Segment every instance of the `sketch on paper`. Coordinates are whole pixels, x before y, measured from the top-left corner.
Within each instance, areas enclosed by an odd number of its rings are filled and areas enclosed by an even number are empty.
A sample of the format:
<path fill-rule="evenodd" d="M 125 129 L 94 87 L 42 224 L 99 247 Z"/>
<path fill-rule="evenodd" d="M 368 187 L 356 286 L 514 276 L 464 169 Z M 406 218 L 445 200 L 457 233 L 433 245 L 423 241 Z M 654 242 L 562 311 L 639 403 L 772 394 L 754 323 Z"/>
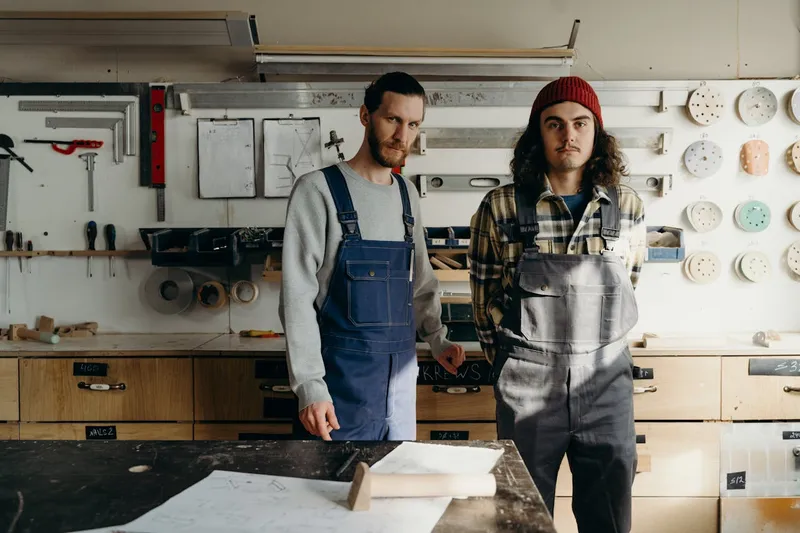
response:
<path fill-rule="evenodd" d="M 264 147 L 265 197 L 288 197 L 295 182 L 302 175 L 322 167 L 322 145 L 320 129 L 320 120 L 316 118 L 304 119 L 265 119 L 263 124 L 264 134 Z"/>

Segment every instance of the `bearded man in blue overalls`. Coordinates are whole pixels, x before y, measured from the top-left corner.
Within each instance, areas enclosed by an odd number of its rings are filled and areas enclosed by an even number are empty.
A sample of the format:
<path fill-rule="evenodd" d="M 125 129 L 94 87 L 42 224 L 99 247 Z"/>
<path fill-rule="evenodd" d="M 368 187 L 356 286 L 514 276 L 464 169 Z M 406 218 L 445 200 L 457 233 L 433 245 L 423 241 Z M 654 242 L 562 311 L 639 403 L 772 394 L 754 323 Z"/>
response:
<path fill-rule="evenodd" d="M 365 132 L 361 147 L 353 158 L 300 177 L 294 186 L 288 204 L 282 258 L 282 281 L 279 310 L 286 337 L 290 384 L 299 401 L 299 421 L 306 433 L 327 440 L 416 440 L 417 334 L 430 345 L 434 358 L 453 375 L 465 358 L 463 347 L 446 340 L 447 329 L 442 323 L 438 283 L 428 259 L 418 193 L 408 180 L 391 170 L 402 166 L 424 118 L 425 93 L 421 85 L 409 74 L 397 72 L 382 76 L 367 88 L 359 116 Z"/>
<path fill-rule="evenodd" d="M 471 221 L 471 283 L 476 324 L 483 350 L 494 365 L 498 437 L 513 439 L 552 515 L 557 473 L 566 453 L 573 478 L 573 510 L 580 532 L 627 533 L 631 527 L 631 491 L 637 462 L 633 408 L 632 360 L 626 337 L 639 318 L 634 291 L 647 249 L 643 202 L 635 191 L 619 182 L 626 169 L 616 140 L 605 131 L 598 97 L 590 84 L 575 76 L 552 81 L 538 93 L 530 113 L 528 125 L 515 147 L 511 168 L 515 183 L 489 191 Z"/>

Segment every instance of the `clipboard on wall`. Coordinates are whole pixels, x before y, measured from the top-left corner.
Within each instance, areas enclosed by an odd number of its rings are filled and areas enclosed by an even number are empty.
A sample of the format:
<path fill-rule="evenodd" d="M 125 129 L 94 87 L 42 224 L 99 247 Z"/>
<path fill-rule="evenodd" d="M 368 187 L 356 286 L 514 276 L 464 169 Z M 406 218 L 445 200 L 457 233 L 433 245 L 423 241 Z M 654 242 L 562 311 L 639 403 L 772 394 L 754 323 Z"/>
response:
<path fill-rule="evenodd" d="M 198 194 L 201 199 L 256 198 L 255 142 L 254 119 L 197 119 L 198 172 Z"/>
<path fill-rule="evenodd" d="M 304 174 L 322 168 L 322 142 L 319 118 L 290 118 L 286 119 L 263 119 L 264 141 L 264 197 L 289 197 L 296 180 Z"/>

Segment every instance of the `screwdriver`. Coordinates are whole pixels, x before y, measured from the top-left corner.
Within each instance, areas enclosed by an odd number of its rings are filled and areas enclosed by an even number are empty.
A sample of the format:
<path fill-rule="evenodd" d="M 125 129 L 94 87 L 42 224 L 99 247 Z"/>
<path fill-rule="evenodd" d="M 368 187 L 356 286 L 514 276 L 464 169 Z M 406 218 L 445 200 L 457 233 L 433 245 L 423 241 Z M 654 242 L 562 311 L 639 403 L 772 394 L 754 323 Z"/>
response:
<path fill-rule="evenodd" d="M 10 258 L 8 255 L 6 258 L 6 297 L 7 311 L 10 315 L 11 312 L 10 305 Z M 12 251 L 14 243 L 14 232 L 10 230 L 7 230 L 5 236 L 5 243 L 7 251 Z"/>
<path fill-rule="evenodd" d="M 114 224 L 108 224 L 104 227 L 107 246 L 107 250 L 111 251 L 116 250 L 115 245 L 116 232 Z M 109 268 L 111 277 L 115 277 L 114 258 L 113 256 L 109 256 Z"/>
<path fill-rule="evenodd" d="M 28 252 L 33 252 L 33 248 L 32 241 L 28 239 L 26 248 Z M 31 264 L 32 254 L 28 259 L 28 273 L 31 273 Z"/>
<path fill-rule="evenodd" d="M 88 250 L 93 251 L 95 250 L 95 242 L 97 235 L 97 227 L 95 221 L 89 221 L 87 225 Z M 87 260 L 88 270 L 88 277 L 92 277 L 91 260 L 91 255 L 89 255 Z"/>
<path fill-rule="evenodd" d="M 23 238 L 21 232 L 16 232 L 16 251 L 23 251 Z M 22 274 L 23 270 L 23 262 L 22 264 L 23 259 L 21 255 L 18 258 L 20 271 Z"/>

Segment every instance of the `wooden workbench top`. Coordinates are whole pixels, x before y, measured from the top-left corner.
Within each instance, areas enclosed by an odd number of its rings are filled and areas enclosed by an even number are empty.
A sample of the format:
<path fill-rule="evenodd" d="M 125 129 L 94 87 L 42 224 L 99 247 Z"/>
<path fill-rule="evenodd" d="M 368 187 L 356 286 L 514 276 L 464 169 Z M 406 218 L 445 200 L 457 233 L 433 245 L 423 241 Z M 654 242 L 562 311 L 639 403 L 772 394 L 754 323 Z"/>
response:
<path fill-rule="evenodd" d="M 23 341 L 0 341 L 0 357 L 81 356 L 170 356 L 185 355 L 208 356 L 248 356 L 281 357 L 285 352 L 285 338 L 245 338 L 235 334 L 185 334 L 101 334 L 87 338 L 64 338 L 56 345 L 27 340 Z M 693 337 L 689 336 L 665 338 L 662 346 L 644 348 L 641 344 L 641 339 L 630 339 L 631 352 L 635 357 L 648 356 L 769 356 L 800 355 L 800 333 L 782 333 L 780 341 L 772 341 L 769 348 L 753 343 L 752 334 Z M 478 342 L 463 342 L 469 358 L 483 358 Z M 431 351 L 426 343 L 418 343 L 417 348 L 421 356 L 428 357 Z M 675 338 L 674 344 L 668 340 Z"/>

